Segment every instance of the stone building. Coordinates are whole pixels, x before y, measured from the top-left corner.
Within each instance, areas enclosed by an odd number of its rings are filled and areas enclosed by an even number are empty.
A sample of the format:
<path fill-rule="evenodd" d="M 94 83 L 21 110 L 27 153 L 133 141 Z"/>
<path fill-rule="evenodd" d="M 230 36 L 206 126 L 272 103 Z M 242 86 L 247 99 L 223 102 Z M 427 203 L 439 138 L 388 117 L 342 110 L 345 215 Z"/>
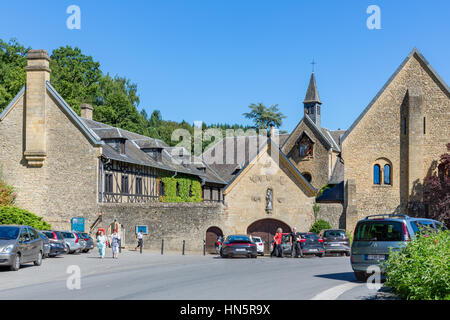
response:
<path fill-rule="evenodd" d="M 321 114 L 324 110 L 319 95 L 314 73 L 312 73 L 306 95 L 303 102 L 304 108 L 304 113 L 303 117 L 296 127 L 282 145 L 282 150 L 296 167 L 315 188 L 319 189 L 329 184 L 336 185 L 343 181 L 343 165 L 340 156 L 341 151 L 340 140 L 345 131 L 341 130 L 329 130 L 321 126 Z"/>
<path fill-rule="evenodd" d="M 26 85 L 0 115 L 0 162 L 3 178 L 17 189 L 17 205 L 38 214 L 58 229 L 70 229 L 71 218 L 84 217 L 86 231 L 93 233 L 100 227 L 109 230 L 120 226 L 126 244 L 134 246 L 136 225 L 147 226 L 146 247 L 160 248 L 163 239 L 167 249 L 181 250 L 182 240 L 186 241 L 186 250 L 202 251 L 205 240 L 208 250 L 213 250 L 217 235 L 256 233 L 268 241 L 278 226 L 286 231 L 294 226 L 301 231 L 308 231 L 314 220 L 313 202 L 320 202 L 321 208 L 318 217 L 330 221 L 333 227 L 345 228 L 351 232 L 358 220 L 369 214 L 400 212 L 427 211 L 423 201 L 422 179 L 434 172 L 436 163 L 450 139 L 450 99 L 448 87 L 419 52 L 414 49 L 348 130 L 327 130 L 321 123 L 322 106 L 313 72 L 303 104 L 303 117 L 292 133 L 278 135 L 275 129 L 262 136 L 226 137 L 207 149 L 201 157 L 192 157 L 184 148 L 171 148 L 162 141 L 93 121 L 91 105 L 83 105 L 79 117 L 50 84 L 49 56 L 44 50 L 32 50 L 27 54 Z M 201 185 L 201 202 L 190 202 L 191 191 L 183 203 L 168 203 L 163 201 L 168 187 L 164 183 L 169 178 L 189 179 L 191 188 L 195 184 Z M 319 189 L 326 185 L 332 187 L 316 199 Z"/>
<path fill-rule="evenodd" d="M 401 64 L 374 98 L 347 131 L 341 139 L 342 155 L 345 165 L 345 185 L 346 228 L 352 231 L 358 219 L 371 214 L 402 213 L 427 215 L 423 202 L 423 184 L 424 178 L 434 173 L 440 155 L 446 153 L 446 144 L 450 142 L 450 99 L 449 88 L 418 50 L 414 49 Z"/>
<path fill-rule="evenodd" d="M 194 216 L 216 205 L 208 202 L 217 202 L 220 207 L 221 189 L 226 183 L 204 163 L 186 156 L 186 151 L 181 148 L 169 148 L 164 142 L 100 123 L 92 120 L 92 107 L 83 104 L 80 118 L 50 84 L 49 56 L 44 50 L 32 50 L 27 54 L 26 85 L 0 115 L 0 164 L 4 180 L 15 188 L 17 193 L 17 205 L 42 217 L 56 229 L 71 229 L 71 218 L 86 218 L 85 230 L 93 233 L 100 227 L 107 229 L 113 222 L 120 224 L 127 235 L 127 242 L 134 240 L 135 226 L 149 224 L 145 218 L 138 219 L 139 214 L 125 216 L 116 211 L 121 205 L 149 211 L 152 206 L 162 211 L 171 210 L 173 205 L 160 203 L 161 197 L 165 196 L 163 177 L 184 176 L 202 185 L 202 192 L 205 203 L 185 205 L 184 210 Z M 155 236 L 168 232 L 158 224 L 148 228 Z M 176 216 L 182 221 L 185 217 Z"/>

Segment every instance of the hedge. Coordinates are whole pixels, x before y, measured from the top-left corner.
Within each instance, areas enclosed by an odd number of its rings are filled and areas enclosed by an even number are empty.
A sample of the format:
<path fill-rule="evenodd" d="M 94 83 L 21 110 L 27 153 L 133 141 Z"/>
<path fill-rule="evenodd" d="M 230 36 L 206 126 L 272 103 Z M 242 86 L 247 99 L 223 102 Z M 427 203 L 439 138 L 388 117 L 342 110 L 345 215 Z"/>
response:
<path fill-rule="evenodd" d="M 51 225 L 44 221 L 42 217 L 39 217 L 32 213 L 26 210 L 17 207 L 9 206 L 0 207 L 0 225 L 10 224 L 23 225 L 27 225 L 32 227 L 38 230 L 51 230 Z"/>
<path fill-rule="evenodd" d="M 421 235 L 407 243 L 408 244 L 397 251 L 391 250 L 389 257 L 383 265 L 384 270 L 386 274 L 386 280 L 385 285 L 391 288 L 393 292 L 408 300 L 450 300 L 450 231 L 444 231 L 437 233 L 431 232 Z"/>

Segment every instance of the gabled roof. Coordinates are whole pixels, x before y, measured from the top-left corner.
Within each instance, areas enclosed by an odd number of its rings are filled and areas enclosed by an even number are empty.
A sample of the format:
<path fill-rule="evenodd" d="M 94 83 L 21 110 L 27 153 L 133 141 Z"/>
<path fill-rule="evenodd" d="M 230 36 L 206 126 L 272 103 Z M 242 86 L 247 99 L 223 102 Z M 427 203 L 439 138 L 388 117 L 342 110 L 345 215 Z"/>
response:
<path fill-rule="evenodd" d="M 24 94 L 25 90 L 25 86 L 24 86 L 8 105 L 0 114 L 0 121 L 2 121 L 7 114 L 13 107 L 16 103 Z"/>
<path fill-rule="evenodd" d="M 260 147 L 267 142 L 267 135 L 258 135 L 254 136 L 238 136 L 226 137 L 220 140 L 212 146 L 208 148 L 203 152 L 202 157 L 203 161 L 209 165 L 224 181 L 231 181 L 235 176 L 237 171 L 241 169 L 245 164 L 257 154 Z M 288 134 L 277 135 L 280 144 L 287 140 Z M 221 161 L 217 164 L 215 160 Z"/>
<path fill-rule="evenodd" d="M 414 56 L 420 60 L 428 69 L 433 76 L 435 77 L 437 82 L 441 85 L 448 95 L 450 95 L 450 91 L 448 86 L 442 78 L 438 74 L 425 58 L 419 51 L 417 48 L 413 48 L 413 49 L 403 61 L 376 95 L 366 107 L 356 120 L 353 123 L 346 132 L 341 139 L 342 143 L 351 132 L 358 124 L 364 116 L 383 93 L 390 84 L 411 58 Z"/>
<path fill-rule="evenodd" d="M 57 92 L 47 80 L 46 85 L 47 90 L 50 94 L 60 106 L 66 114 L 75 124 L 81 131 L 91 142 L 93 145 L 98 146 L 105 144 L 98 135 L 93 131 L 88 128 L 85 124 L 65 101 Z"/>
<path fill-rule="evenodd" d="M 340 151 L 340 149 L 337 145 L 333 145 L 333 141 L 332 137 L 327 134 L 327 136 L 323 133 L 321 129 L 314 123 L 307 114 L 305 114 L 301 121 L 300 121 L 296 127 L 291 133 L 287 139 L 286 139 L 282 145 L 282 149 L 294 136 L 298 131 L 299 126 L 304 122 L 308 125 L 311 129 L 322 142 L 325 146 L 327 149 L 334 148 L 338 147 L 337 151 Z"/>
<path fill-rule="evenodd" d="M 309 84 L 305 98 L 303 102 L 304 103 L 317 103 L 321 104 L 317 87 L 315 79 L 314 72 L 311 75 L 310 81 Z"/>
<path fill-rule="evenodd" d="M 224 195 L 228 193 L 233 187 L 241 176 L 243 176 L 256 161 L 261 157 L 268 147 L 270 145 L 271 148 L 275 148 L 280 156 L 280 159 L 286 163 L 290 171 L 293 175 L 305 188 L 309 196 L 313 196 L 317 193 L 317 189 L 313 187 L 290 161 L 280 148 L 272 139 L 268 138 L 266 142 L 261 146 L 256 154 L 247 162 L 236 176 L 225 186 L 223 191 Z"/>

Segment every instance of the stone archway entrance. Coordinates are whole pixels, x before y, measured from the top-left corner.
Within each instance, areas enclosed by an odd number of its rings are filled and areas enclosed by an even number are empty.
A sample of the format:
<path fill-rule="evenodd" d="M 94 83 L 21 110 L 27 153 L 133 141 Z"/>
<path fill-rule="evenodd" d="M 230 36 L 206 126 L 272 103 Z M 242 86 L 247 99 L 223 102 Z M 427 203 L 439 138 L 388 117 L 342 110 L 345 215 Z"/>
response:
<path fill-rule="evenodd" d="M 263 219 L 252 223 L 247 229 L 247 234 L 256 236 L 260 237 L 265 243 L 264 247 L 265 249 L 265 253 L 270 253 L 270 243 L 274 236 L 276 232 L 277 228 L 282 228 L 284 233 L 290 232 L 291 228 L 285 223 L 279 220 L 273 219 Z"/>
<path fill-rule="evenodd" d="M 223 236 L 223 233 L 221 229 L 217 227 L 213 226 L 213 227 L 208 228 L 206 232 L 206 251 L 209 253 L 216 253 L 215 247 L 215 243 L 218 237 L 219 236 Z"/>

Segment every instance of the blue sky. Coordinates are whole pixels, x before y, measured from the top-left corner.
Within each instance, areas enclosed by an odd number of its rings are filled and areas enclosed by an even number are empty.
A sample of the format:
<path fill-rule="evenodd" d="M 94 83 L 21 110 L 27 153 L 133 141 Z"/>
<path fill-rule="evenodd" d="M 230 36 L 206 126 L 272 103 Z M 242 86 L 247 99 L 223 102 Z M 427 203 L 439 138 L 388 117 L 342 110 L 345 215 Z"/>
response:
<path fill-rule="evenodd" d="M 450 78 L 450 66 L 449 61 L 450 1 L 382 1 L 378 0 L 332 1 L 281 0 L 277 1 L 255 0 L 182 0 L 134 1 L 49 0 L 45 1 L 0 1 L 0 38 L 7 40 L 13 37 L 26 46 L 51 51 L 60 46 L 77 46 L 100 63 L 103 71 L 128 77 L 138 85 L 141 101 L 140 108 L 145 108 L 149 113 L 158 108 L 166 120 L 189 121 L 201 120 L 207 123 L 251 123 L 242 116 L 250 103 L 278 104 L 281 111 L 287 116 L 281 129 L 291 131 L 303 115 L 303 101 L 311 72 L 311 62 L 314 57 L 317 82 L 322 103 L 322 125 L 331 129 L 348 128 L 412 49 L 416 46 L 447 83 Z M 67 7 L 74 4 L 81 8 L 81 30 L 70 30 L 66 28 Z M 374 4 L 381 8 L 381 30 L 369 30 L 366 25 L 368 6 Z"/>

